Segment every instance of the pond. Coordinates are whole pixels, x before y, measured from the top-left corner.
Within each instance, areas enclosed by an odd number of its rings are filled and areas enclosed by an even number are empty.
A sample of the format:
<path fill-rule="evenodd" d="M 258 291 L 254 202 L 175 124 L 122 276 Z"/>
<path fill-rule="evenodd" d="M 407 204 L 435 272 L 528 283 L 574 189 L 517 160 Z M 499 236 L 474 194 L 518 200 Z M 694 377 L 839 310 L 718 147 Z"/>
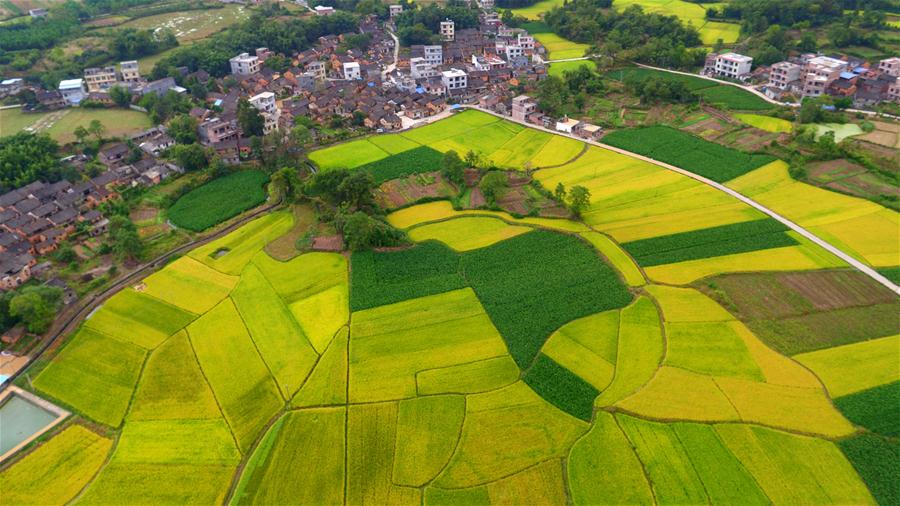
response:
<path fill-rule="evenodd" d="M 59 418 L 60 414 L 46 409 L 16 393 L 10 393 L 0 406 L 0 457 L 48 428 Z"/>

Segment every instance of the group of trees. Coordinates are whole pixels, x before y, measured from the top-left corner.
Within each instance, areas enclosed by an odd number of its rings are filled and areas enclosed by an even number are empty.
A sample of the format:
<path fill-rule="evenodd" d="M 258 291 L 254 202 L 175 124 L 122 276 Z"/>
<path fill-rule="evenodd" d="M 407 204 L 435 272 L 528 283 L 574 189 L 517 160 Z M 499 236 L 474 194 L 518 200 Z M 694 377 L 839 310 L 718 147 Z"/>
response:
<path fill-rule="evenodd" d="M 608 0 L 573 0 L 546 13 L 544 19 L 554 32 L 568 39 L 593 45 L 599 53 L 620 60 L 633 60 L 673 68 L 688 68 L 703 64 L 706 52 L 700 47 L 701 41 L 697 29 L 689 25 L 685 25 L 675 16 L 645 13 L 639 5 L 633 5 L 621 12 L 607 8 Z"/>
<path fill-rule="evenodd" d="M 58 181 L 64 176 L 64 169 L 59 160 L 59 145 L 46 134 L 36 134 L 25 132 L 19 132 L 13 135 L 0 138 L 0 194 L 36 181 Z"/>
<path fill-rule="evenodd" d="M 574 70 L 563 72 L 563 78 L 551 75 L 539 82 L 536 91 L 536 97 L 541 110 L 552 116 L 560 116 L 564 114 L 577 112 L 583 109 L 589 96 L 603 93 L 607 88 L 600 75 L 586 66 L 581 66 Z"/>
<path fill-rule="evenodd" d="M 41 334 L 47 331 L 52 324 L 62 301 L 63 292 L 60 288 L 43 285 L 29 285 L 13 291 L 0 292 L 0 327 L 4 331 L 20 323 L 24 325 L 28 331 L 37 334 Z"/>
<path fill-rule="evenodd" d="M 554 191 L 554 197 L 561 203 L 567 206 L 570 211 L 576 216 L 581 216 L 581 213 L 589 207 L 591 194 L 589 189 L 580 185 L 574 185 L 568 191 L 562 182 L 559 182 Z"/>
<path fill-rule="evenodd" d="M 450 19 L 454 21 L 455 30 L 474 28 L 479 25 L 479 10 L 456 4 L 448 3 L 447 7 L 442 7 L 437 4 L 430 4 L 422 8 L 413 8 L 403 11 L 395 20 L 399 37 L 403 45 L 428 44 L 439 40 L 440 22 Z"/>
<path fill-rule="evenodd" d="M 710 6 L 705 13 L 708 19 L 723 19 L 740 21 L 743 33 L 750 34 L 763 33 L 770 25 L 792 26 L 796 24 L 805 22 L 807 26 L 819 26 L 840 18 L 843 14 L 844 7 L 841 0 L 732 0 L 719 7 Z"/>
<path fill-rule="evenodd" d="M 132 28 L 127 28 L 116 31 L 110 43 L 110 48 L 118 59 L 122 60 L 139 58 L 145 56 L 156 54 L 165 50 L 178 46 L 178 40 L 170 30 L 139 30 Z"/>
<path fill-rule="evenodd" d="M 640 98 L 641 104 L 652 104 L 661 102 L 674 103 L 695 103 L 699 101 L 699 96 L 688 87 L 683 81 L 663 78 L 655 75 L 640 77 L 636 75 L 629 75 L 624 82 L 627 91 Z"/>

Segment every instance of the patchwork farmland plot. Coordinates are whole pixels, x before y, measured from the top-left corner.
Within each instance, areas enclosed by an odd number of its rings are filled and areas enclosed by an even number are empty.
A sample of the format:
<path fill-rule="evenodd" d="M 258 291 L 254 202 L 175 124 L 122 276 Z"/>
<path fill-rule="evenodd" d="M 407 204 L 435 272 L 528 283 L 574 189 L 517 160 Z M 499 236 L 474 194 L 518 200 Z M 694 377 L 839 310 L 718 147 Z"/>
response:
<path fill-rule="evenodd" d="M 256 169 L 238 172 L 216 179 L 197 188 L 181 197 L 168 211 L 169 218 L 175 225 L 194 231 L 202 231 L 214 225 L 224 221 L 264 202 L 266 197 L 264 186 L 268 180 L 266 174 Z"/>
<path fill-rule="evenodd" d="M 584 185 L 593 195 L 582 220 L 513 217 L 501 211 L 455 210 L 447 200 L 401 208 L 385 218 L 411 238 L 408 246 L 370 251 L 270 255 L 271 243 L 291 246 L 297 239 L 294 214 L 276 210 L 190 252 L 105 301 L 73 334 L 37 362 L 18 385 L 72 411 L 73 417 L 0 464 L 2 500 L 11 504 L 425 504 L 896 504 L 900 375 L 896 295 L 750 207 L 694 180 L 625 155 L 510 124 L 487 114 L 464 112 L 429 127 L 359 140 L 311 154 L 322 169 L 365 166 L 389 179 L 404 172 L 392 163 L 417 154 L 473 146 L 500 165 L 542 167 L 533 176 L 546 187 Z M 893 216 L 858 199 L 827 199 L 780 177 L 780 161 L 753 169 L 731 152 L 696 162 L 733 184 L 785 208 L 828 237 L 888 269 Z M 813 211 L 791 201 L 785 185 L 800 199 L 812 199 Z"/>

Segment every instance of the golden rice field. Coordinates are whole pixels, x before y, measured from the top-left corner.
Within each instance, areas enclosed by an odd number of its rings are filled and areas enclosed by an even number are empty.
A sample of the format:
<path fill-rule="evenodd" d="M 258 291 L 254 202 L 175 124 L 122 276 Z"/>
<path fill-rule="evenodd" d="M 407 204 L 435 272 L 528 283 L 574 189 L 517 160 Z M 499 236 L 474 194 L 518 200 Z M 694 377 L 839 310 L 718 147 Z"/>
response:
<path fill-rule="evenodd" d="M 333 168 L 426 145 L 448 150 L 472 140 L 494 155 L 518 137 L 541 145 L 528 155 L 532 161 L 551 145 L 561 166 L 536 170 L 535 178 L 546 187 L 583 185 L 591 190 L 590 206 L 579 220 L 514 216 L 486 209 L 456 210 L 448 199 L 416 204 L 389 213 L 384 220 L 406 233 L 410 243 L 402 248 L 347 252 L 303 251 L 286 261 L 271 257 L 266 246 L 296 232 L 294 212 L 278 209 L 185 254 L 105 301 L 61 346 L 29 371 L 31 380 L 18 385 L 72 412 L 70 419 L 0 465 L 0 488 L 10 504 L 447 504 L 894 504 L 895 407 L 889 394 L 898 383 L 897 336 L 864 336 L 789 357 L 776 351 L 707 277 L 749 271 L 811 271 L 848 267 L 817 246 L 788 231 L 769 231 L 765 217 L 745 204 L 675 172 L 594 146 L 572 162 L 575 147 L 484 115 L 466 113 L 401 135 L 373 137 L 311 153 L 319 167 Z M 728 183 L 828 237 L 887 265 L 894 244 L 883 245 L 892 218 L 870 203 L 791 182 L 778 161 Z M 771 291 L 771 305 L 799 303 L 777 299 L 785 292 Z M 798 288 L 817 293 L 813 280 Z"/>

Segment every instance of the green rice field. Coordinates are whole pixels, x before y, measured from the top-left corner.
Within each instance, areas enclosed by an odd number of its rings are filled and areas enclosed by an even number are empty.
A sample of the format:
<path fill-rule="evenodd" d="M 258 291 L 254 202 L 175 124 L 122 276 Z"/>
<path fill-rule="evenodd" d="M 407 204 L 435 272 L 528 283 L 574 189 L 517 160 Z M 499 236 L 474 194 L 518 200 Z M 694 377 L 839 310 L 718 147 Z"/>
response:
<path fill-rule="evenodd" d="M 106 299 L 16 384 L 73 413 L 69 419 L 0 465 L 0 490 L 9 504 L 425 504 L 585 504 L 896 504 L 899 372 L 896 294 L 844 264 L 819 247 L 726 193 L 641 159 L 505 122 L 490 115 L 468 112 L 401 134 L 374 136 L 310 153 L 322 170 L 375 164 L 384 179 L 420 170 L 406 152 L 471 148 L 513 168 L 532 160 L 535 180 L 545 187 L 582 185 L 592 193 L 580 219 L 519 217 L 497 210 L 457 209 L 446 199 L 396 209 L 383 218 L 410 238 L 404 247 L 359 251 L 298 251 L 286 261 L 269 255 L 268 244 L 297 235 L 301 214 L 277 208 L 179 257 Z M 712 151 L 678 137 L 668 143 L 685 147 L 690 169 L 737 181 L 750 189 L 777 161 L 756 169 L 741 151 Z M 866 229 L 842 237 L 876 247 Z M 755 184 L 770 190 L 782 183 L 769 177 Z"/>

